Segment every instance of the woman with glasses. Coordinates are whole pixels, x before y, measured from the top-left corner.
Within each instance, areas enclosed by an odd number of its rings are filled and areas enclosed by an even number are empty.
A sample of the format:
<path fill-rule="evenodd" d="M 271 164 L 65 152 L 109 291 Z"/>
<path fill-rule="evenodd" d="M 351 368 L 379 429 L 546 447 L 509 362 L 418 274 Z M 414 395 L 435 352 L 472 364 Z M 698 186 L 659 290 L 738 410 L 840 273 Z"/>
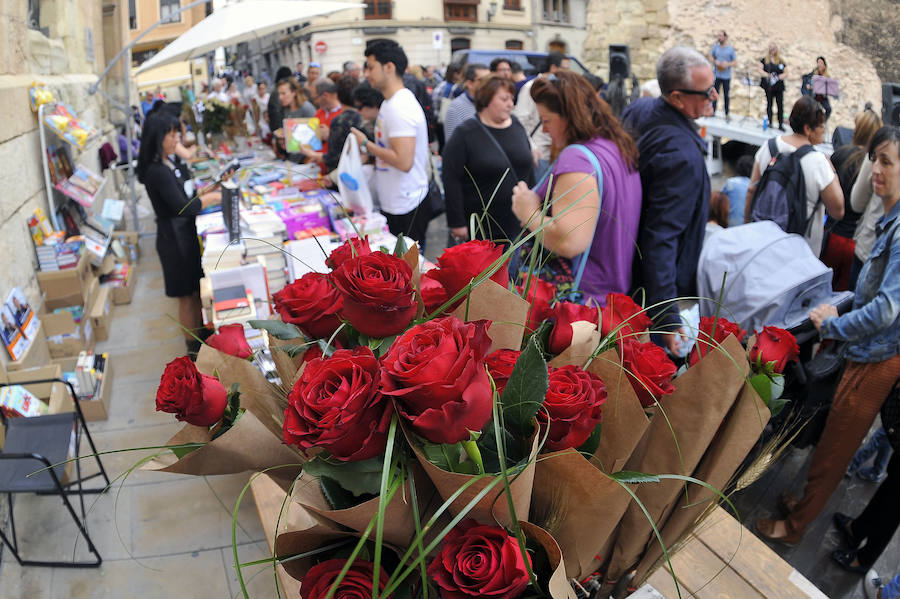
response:
<path fill-rule="evenodd" d="M 773 99 L 777 105 L 777 113 L 778 127 L 781 131 L 785 131 L 783 124 L 785 78 L 786 74 L 786 66 L 775 43 L 770 43 L 765 57 L 760 60 L 761 87 L 765 90 L 767 103 L 767 117 L 770 124 L 774 126 L 772 111 Z"/>
<path fill-rule="evenodd" d="M 821 152 L 811 151 L 799 160 L 803 172 L 806 195 L 806 217 L 809 221 L 804 237 L 815 255 L 819 256 L 822 248 L 824 217 L 826 211 L 830 218 L 841 219 L 844 213 L 844 200 L 839 180 L 828 158 Z M 776 138 L 776 144 L 779 154 L 788 154 L 808 145 L 816 146 L 823 142 L 825 127 L 825 111 L 819 103 L 809 96 L 802 96 L 793 106 L 789 121 L 793 133 Z M 773 160 L 767 144 L 763 144 L 755 155 L 754 164 L 745 202 L 745 222 L 750 222 L 754 192 L 762 174 Z"/>
<path fill-rule="evenodd" d="M 544 130 L 552 139 L 551 156 L 554 162 L 548 173 L 533 190 L 521 180 L 513 191 L 512 210 L 524 226 L 533 231 L 544 225 L 542 242 L 545 249 L 560 257 L 571 260 L 583 255 L 586 262 L 579 290 L 586 298 L 604 306 L 606 295 L 611 292 L 627 293 L 631 286 L 632 267 L 641 212 L 641 180 L 637 169 L 638 151 L 634 141 L 614 116 L 609 106 L 582 76 L 566 71 L 558 71 L 552 75 L 534 80 L 531 90 Z M 556 218 L 549 224 L 539 216 L 546 198 L 549 205 L 548 213 Z"/>

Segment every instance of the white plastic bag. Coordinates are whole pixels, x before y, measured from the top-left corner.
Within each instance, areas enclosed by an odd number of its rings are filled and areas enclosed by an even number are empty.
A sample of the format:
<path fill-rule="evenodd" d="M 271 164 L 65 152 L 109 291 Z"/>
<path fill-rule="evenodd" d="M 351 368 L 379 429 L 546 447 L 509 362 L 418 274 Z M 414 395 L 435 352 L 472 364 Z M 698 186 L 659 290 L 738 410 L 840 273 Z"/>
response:
<path fill-rule="evenodd" d="M 369 214 L 373 212 L 373 200 L 363 168 L 357 141 L 352 133 L 347 136 L 337 168 L 338 173 L 337 182 L 343 205 L 358 215 Z"/>

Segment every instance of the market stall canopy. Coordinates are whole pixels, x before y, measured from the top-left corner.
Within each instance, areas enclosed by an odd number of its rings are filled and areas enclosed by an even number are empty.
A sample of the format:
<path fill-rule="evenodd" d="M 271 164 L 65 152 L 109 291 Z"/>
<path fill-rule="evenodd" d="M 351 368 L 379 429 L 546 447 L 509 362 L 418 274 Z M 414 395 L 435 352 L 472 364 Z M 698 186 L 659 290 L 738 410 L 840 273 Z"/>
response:
<path fill-rule="evenodd" d="M 163 65 L 205 55 L 221 46 L 228 46 L 267 35 L 303 23 L 313 17 L 320 16 L 343 10 L 366 6 L 359 3 L 324 0 L 246 0 L 239 2 L 231 2 L 220 8 L 169 44 L 137 69 L 137 73 Z"/>

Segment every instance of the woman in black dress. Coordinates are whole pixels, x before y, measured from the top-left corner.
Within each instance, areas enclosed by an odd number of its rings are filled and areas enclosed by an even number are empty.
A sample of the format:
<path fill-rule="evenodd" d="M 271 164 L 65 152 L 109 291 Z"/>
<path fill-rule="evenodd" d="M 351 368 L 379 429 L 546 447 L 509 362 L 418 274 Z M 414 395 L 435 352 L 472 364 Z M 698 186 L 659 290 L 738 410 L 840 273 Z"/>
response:
<path fill-rule="evenodd" d="M 784 81 L 786 66 L 775 43 L 770 43 L 766 57 L 760 60 L 761 66 L 761 85 L 765 91 L 767 103 L 767 115 L 770 126 L 774 126 L 772 110 L 774 100 L 777 105 L 777 112 L 778 128 L 782 131 L 786 131 L 783 124 L 784 108 L 784 95 L 785 85 Z"/>
<path fill-rule="evenodd" d="M 145 124 L 136 172 L 140 181 L 144 184 L 156 215 L 157 227 L 157 240 L 156 245 L 163 271 L 166 295 L 179 299 L 179 321 L 185 329 L 184 334 L 189 353 L 197 353 L 200 343 L 193 337 L 200 334 L 202 326 L 201 305 L 199 292 L 202 275 L 201 254 L 194 217 L 205 207 L 219 203 L 222 197 L 219 192 L 208 192 L 196 198 L 188 168 L 175 154 L 181 131 L 178 119 L 165 113 L 151 115 Z"/>
<path fill-rule="evenodd" d="M 443 157 L 443 177 L 448 225 L 452 236 L 457 242 L 466 241 L 473 235 L 477 238 L 509 243 L 521 233 L 520 221 L 513 213 L 511 207 L 512 191 L 518 181 L 524 181 L 530 186 L 534 185 L 534 164 L 527 133 L 521 124 L 511 112 L 514 105 L 515 87 L 512 81 L 494 74 L 482 81 L 476 89 L 474 97 L 477 115 L 456 128 L 445 146 Z M 468 231 L 472 214 L 478 215 L 479 224 L 474 231 Z"/>

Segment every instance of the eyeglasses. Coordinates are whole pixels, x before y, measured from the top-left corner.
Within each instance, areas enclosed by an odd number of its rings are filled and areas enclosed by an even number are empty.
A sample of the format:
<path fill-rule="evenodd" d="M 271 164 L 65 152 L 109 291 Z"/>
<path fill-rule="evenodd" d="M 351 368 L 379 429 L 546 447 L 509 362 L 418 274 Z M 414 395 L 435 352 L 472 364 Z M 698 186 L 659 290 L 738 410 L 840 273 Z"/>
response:
<path fill-rule="evenodd" d="M 713 95 L 715 92 L 715 87 L 714 85 L 704 90 L 680 89 L 676 89 L 672 90 L 688 95 L 706 96 L 709 100 L 713 100 Z"/>

